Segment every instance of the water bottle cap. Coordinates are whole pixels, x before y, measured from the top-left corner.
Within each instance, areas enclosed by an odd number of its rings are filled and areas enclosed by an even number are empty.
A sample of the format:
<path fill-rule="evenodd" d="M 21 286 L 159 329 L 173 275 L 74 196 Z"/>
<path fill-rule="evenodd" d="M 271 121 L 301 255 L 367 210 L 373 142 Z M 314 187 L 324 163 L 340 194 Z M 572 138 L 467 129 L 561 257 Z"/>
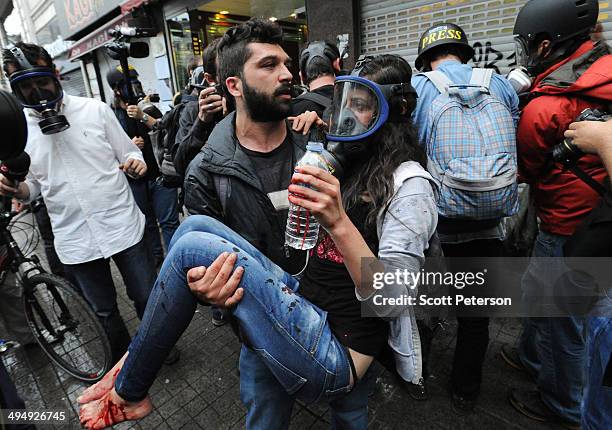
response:
<path fill-rule="evenodd" d="M 321 153 L 324 149 L 323 143 L 321 142 L 316 142 L 310 141 L 307 143 L 306 150 L 308 151 Z"/>

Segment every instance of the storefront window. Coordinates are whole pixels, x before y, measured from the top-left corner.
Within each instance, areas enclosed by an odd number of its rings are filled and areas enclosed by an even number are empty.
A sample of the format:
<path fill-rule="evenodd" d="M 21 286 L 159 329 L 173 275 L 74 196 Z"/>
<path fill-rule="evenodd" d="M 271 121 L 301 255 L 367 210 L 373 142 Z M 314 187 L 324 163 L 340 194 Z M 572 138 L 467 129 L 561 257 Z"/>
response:
<path fill-rule="evenodd" d="M 167 20 L 168 29 L 170 37 L 170 44 L 171 44 L 174 69 L 177 84 L 179 89 L 183 88 L 187 85 L 189 78 L 188 67 L 189 63 L 193 60 L 194 56 L 190 23 L 188 14 L 184 13 Z"/>

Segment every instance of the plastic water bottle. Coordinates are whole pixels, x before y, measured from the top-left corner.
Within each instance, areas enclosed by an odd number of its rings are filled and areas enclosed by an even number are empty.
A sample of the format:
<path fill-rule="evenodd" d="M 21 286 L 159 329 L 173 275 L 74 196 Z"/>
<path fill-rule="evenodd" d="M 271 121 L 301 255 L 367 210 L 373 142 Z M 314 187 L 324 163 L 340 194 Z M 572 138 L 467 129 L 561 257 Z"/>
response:
<path fill-rule="evenodd" d="M 286 245 L 296 249 L 305 250 L 313 248 L 316 244 L 319 231 L 319 224 L 315 217 L 309 213 L 310 211 L 292 203 L 290 203 L 286 229 L 285 242 Z M 308 142 L 305 155 L 298 161 L 297 166 L 313 166 L 328 170 L 328 167 L 322 155 L 324 148 L 322 142 Z M 306 184 L 301 184 L 301 186 L 313 188 Z"/>

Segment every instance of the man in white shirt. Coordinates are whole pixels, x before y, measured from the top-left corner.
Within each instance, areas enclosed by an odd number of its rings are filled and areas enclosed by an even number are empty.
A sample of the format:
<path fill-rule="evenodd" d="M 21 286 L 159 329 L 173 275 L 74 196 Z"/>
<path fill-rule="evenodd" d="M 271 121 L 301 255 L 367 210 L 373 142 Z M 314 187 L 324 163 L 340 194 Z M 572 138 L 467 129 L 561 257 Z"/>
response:
<path fill-rule="evenodd" d="M 108 336 L 115 359 L 119 359 L 125 352 L 131 339 L 118 310 L 115 290 L 109 265 L 111 256 L 121 273 L 129 296 L 141 318 L 156 277 L 153 259 L 143 240 L 145 218 L 136 204 L 128 185 L 124 172 L 134 177 L 142 177 L 146 172 L 147 168 L 140 150 L 129 139 L 110 108 L 99 100 L 69 96 L 62 91 L 50 56 L 43 48 L 30 44 L 21 43 L 3 51 L 4 69 L 9 78 L 13 92 L 25 108 L 28 127 L 28 139 L 25 151 L 30 155 L 31 163 L 26 180 L 16 185 L 0 174 L 0 194 L 11 194 L 28 203 L 41 193 L 47 206 L 55 239 L 54 244 L 60 260 L 74 277 L 84 296 L 99 318 Z"/>

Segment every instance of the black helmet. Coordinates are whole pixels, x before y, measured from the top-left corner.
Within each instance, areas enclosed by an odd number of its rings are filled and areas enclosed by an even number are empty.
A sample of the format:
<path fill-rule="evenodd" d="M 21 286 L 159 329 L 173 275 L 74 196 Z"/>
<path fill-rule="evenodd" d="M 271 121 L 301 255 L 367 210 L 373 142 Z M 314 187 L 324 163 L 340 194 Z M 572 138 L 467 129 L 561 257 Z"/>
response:
<path fill-rule="evenodd" d="M 459 51 L 461 55 L 461 59 L 465 64 L 474 56 L 474 49 L 469 45 L 467 37 L 462 28 L 452 23 L 441 23 L 431 27 L 424 32 L 419 41 L 418 51 L 418 55 L 415 61 L 415 69 L 422 71 L 427 53 L 433 49 L 445 45 L 454 45 Z"/>
<path fill-rule="evenodd" d="M 550 36 L 553 43 L 564 41 L 577 35 L 587 33 L 596 25 L 599 12 L 598 0 L 530 0 L 520 10 L 516 20 L 513 32 L 515 36 L 521 36 L 525 42 L 532 42 L 538 34 L 546 33 Z"/>
<path fill-rule="evenodd" d="M 308 63 L 314 58 L 319 57 L 327 61 L 332 65 L 334 61 L 340 57 L 340 53 L 336 45 L 328 41 L 313 41 L 301 52 L 299 64 L 300 71 L 305 78 Z"/>
<path fill-rule="evenodd" d="M 120 84 L 124 83 L 124 77 L 121 65 L 116 67 L 116 68 L 109 71 L 106 77 L 107 81 L 111 88 L 116 89 Z M 139 74 L 132 65 L 128 66 L 129 73 L 129 77 L 134 80 L 138 79 Z"/>

